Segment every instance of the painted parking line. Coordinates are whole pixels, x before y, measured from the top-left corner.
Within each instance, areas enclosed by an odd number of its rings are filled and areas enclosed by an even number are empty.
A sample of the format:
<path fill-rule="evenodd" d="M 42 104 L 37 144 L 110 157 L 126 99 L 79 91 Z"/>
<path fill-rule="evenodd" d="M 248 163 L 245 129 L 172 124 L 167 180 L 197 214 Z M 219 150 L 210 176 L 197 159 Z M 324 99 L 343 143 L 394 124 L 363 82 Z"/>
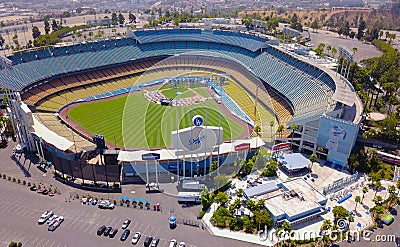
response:
<path fill-rule="evenodd" d="M 88 223 L 84 225 L 86 226 L 83 231 L 83 232 L 87 232 L 94 228 L 94 225 L 93 224 L 88 222 Z"/>

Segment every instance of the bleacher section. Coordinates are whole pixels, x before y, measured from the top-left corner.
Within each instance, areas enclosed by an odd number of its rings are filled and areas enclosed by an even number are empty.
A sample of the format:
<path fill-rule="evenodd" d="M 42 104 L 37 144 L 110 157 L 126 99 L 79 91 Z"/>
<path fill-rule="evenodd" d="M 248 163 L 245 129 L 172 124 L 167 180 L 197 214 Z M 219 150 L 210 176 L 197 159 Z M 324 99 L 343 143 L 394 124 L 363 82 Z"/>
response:
<path fill-rule="evenodd" d="M 37 119 L 49 129 L 51 130 L 60 136 L 61 136 L 72 142 L 74 142 L 76 146 L 77 147 L 73 146 L 71 151 L 74 152 L 76 147 L 77 150 L 82 150 L 84 147 L 93 146 L 93 144 L 74 132 L 66 126 L 61 123 L 54 113 L 34 113 L 35 118 Z"/>
<path fill-rule="evenodd" d="M 265 46 L 266 38 L 261 37 L 254 35 L 243 33 L 227 31 L 217 30 L 184 29 L 174 29 L 163 29 L 157 30 L 153 29 L 145 30 L 137 30 L 133 32 L 140 44 L 149 43 L 156 43 L 168 41 L 198 41 L 213 42 L 218 43 L 229 44 L 247 49 L 251 51 L 255 51 Z"/>
<path fill-rule="evenodd" d="M 114 80 L 112 83 L 112 79 L 113 79 L 133 74 L 140 73 L 144 71 L 160 60 L 157 59 L 151 59 L 151 60 L 138 63 L 134 63 L 106 69 L 99 71 L 95 71 L 68 76 L 51 80 L 49 82 L 36 85 L 23 93 L 21 96 L 24 101 L 28 104 L 33 105 L 37 104 L 40 100 L 57 93 L 67 90 L 66 94 L 70 88 L 81 87 L 86 90 L 77 93 L 77 98 L 84 98 L 90 96 L 90 95 L 83 97 L 85 91 L 89 91 L 92 95 L 107 92 L 104 87 L 100 86 L 92 88 L 90 85 L 96 83 L 104 81 L 111 81 L 110 85 L 115 84 L 112 86 L 105 85 L 110 91 L 114 88 L 117 89 L 129 86 L 130 81 L 129 76 L 120 82 L 124 85 L 119 87 Z M 66 104 L 76 99 L 66 97 L 63 101 L 57 101 Z"/>
<path fill-rule="evenodd" d="M 196 29 L 167 29 L 163 30 L 139 30 L 134 32 L 134 36 L 138 39 L 139 43 L 133 38 L 125 38 L 68 46 L 45 49 L 22 54 L 16 54 L 9 58 L 13 63 L 13 68 L 0 70 L 0 82 L 7 83 L 11 89 L 20 90 L 23 100 L 31 105 L 38 105 L 38 109 L 52 111 L 59 107 L 62 98 L 72 101 L 78 98 L 85 98 L 88 94 L 95 95 L 109 92 L 118 88 L 127 87 L 131 84 L 128 79 L 116 80 L 114 79 L 145 71 L 154 65 L 160 72 L 172 75 L 184 72 L 186 65 L 198 67 L 230 74 L 238 85 L 246 90 L 246 94 L 254 100 L 257 94 L 258 102 L 266 109 L 274 109 L 282 123 L 301 121 L 320 115 L 336 105 L 330 100 L 336 88 L 334 80 L 323 71 L 275 48 L 266 46 L 264 38 L 248 34 L 217 30 L 207 31 Z M 170 68 L 166 69 L 154 63 L 170 56 L 184 53 L 197 55 L 203 58 L 192 58 L 190 62 L 187 57 L 179 63 L 183 70 Z M 146 73 L 140 81 L 157 79 L 157 73 Z M 204 57 L 212 57 L 215 61 L 208 59 L 203 61 Z M 288 106 L 293 110 L 292 114 L 288 113 Z M 47 103 L 41 100 L 48 97 Z M 269 123 L 261 122 L 265 127 Z M 262 53 L 258 48 L 263 47 Z M 259 78 L 264 84 L 260 84 Z M 99 83 L 104 81 L 108 83 Z"/>

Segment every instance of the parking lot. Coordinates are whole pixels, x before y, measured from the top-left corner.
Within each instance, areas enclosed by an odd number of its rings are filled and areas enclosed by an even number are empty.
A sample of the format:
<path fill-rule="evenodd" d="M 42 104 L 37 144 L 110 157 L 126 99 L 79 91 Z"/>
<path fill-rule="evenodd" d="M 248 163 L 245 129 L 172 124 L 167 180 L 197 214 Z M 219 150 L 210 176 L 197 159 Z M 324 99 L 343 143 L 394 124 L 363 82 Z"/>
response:
<path fill-rule="evenodd" d="M 53 198 L 30 191 L 25 187 L 1 179 L 0 184 L 0 200 L 2 205 L 0 209 L 0 246 L 7 246 L 11 241 L 22 242 L 24 246 L 46 246 L 53 247 L 76 246 L 132 246 L 131 241 L 133 235 L 137 230 L 143 234 L 137 246 L 143 246 L 144 238 L 149 235 L 160 238 L 159 246 L 168 246 L 170 240 L 175 238 L 178 242 L 184 241 L 187 246 L 251 246 L 237 241 L 212 236 L 206 229 L 178 224 L 177 229 L 171 230 L 168 224 L 169 212 L 158 212 L 151 210 L 137 209 L 117 206 L 114 210 L 102 210 L 90 205 L 82 205 L 76 200 L 67 203 L 61 196 Z M 64 216 L 64 222 L 53 232 L 47 231 L 47 224 L 39 225 L 37 221 L 41 214 L 47 210 L 52 210 L 55 214 Z M 120 229 L 114 238 L 96 235 L 97 230 L 102 224 Z M 126 218 L 133 220 L 129 227 L 131 234 L 125 242 L 119 241 L 122 233 L 121 225 Z"/>

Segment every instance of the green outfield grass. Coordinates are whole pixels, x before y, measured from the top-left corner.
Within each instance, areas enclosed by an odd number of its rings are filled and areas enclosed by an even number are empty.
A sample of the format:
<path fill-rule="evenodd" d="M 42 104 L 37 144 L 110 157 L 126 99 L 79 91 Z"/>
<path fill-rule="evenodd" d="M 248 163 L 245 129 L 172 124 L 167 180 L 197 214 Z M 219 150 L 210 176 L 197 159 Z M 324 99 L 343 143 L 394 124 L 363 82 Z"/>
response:
<path fill-rule="evenodd" d="M 94 102 L 75 106 L 68 111 L 68 117 L 92 134 L 102 134 L 108 142 L 128 148 L 164 147 L 171 145 L 171 132 L 176 129 L 176 122 L 177 108 L 150 103 L 145 99 L 142 92 L 136 92 L 128 96 L 124 96 L 104 101 Z M 216 126 L 221 126 L 224 130 L 223 140 L 228 140 L 240 137 L 244 133 L 245 129 L 242 125 L 229 118 L 224 115 L 220 116 L 219 106 L 212 99 L 208 101 L 194 106 L 178 107 L 179 128 L 190 127 L 192 117 L 198 114 L 202 115 L 205 120 L 205 125 Z"/>

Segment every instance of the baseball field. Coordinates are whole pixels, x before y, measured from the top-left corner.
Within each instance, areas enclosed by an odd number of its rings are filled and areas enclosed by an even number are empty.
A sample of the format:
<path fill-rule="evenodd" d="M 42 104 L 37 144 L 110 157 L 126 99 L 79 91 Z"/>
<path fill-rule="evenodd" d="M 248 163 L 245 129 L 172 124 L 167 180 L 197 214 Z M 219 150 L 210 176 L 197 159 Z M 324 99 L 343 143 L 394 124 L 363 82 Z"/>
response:
<path fill-rule="evenodd" d="M 192 126 L 192 117 L 196 115 L 201 115 L 204 119 L 204 125 L 213 126 L 221 126 L 223 129 L 223 139 L 228 140 L 237 138 L 243 135 L 247 128 L 229 117 L 212 98 L 202 103 L 194 105 L 173 107 L 169 106 L 163 106 L 148 101 L 141 90 L 127 95 L 110 99 L 81 104 L 73 107 L 68 112 L 68 117 L 88 132 L 92 134 L 100 134 L 104 135 L 106 141 L 121 147 L 130 148 L 146 148 L 167 147 L 171 145 L 171 132 L 177 129 L 177 118 L 180 129 Z M 191 97 L 191 92 L 186 90 L 187 97 Z"/>

